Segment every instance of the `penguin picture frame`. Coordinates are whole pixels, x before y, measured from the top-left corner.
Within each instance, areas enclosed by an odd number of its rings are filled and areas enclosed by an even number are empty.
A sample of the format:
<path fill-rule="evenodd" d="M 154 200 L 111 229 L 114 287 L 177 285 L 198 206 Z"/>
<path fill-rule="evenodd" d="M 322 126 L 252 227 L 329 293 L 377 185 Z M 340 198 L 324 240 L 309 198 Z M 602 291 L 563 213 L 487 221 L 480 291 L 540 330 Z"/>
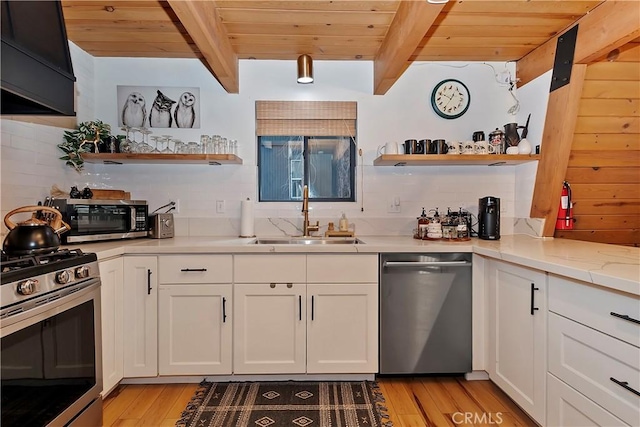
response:
<path fill-rule="evenodd" d="M 117 85 L 117 107 L 118 125 L 122 127 L 127 126 L 137 128 L 181 128 L 196 129 L 200 128 L 200 89 L 195 87 L 166 87 L 144 86 L 123 86 Z"/>

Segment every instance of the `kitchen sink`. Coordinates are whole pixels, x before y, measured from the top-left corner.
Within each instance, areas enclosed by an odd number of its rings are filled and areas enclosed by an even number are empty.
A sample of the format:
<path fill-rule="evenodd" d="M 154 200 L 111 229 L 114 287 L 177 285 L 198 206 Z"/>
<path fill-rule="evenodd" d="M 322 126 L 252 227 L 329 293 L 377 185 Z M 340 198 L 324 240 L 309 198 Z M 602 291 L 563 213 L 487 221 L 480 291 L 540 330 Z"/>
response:
<path fill-rule="evenodd" d="M 290 237 L 288 238 L 259 238 L 255 240 L 254 244 L 265 245 L 333 245 L 337 244 L 341 245 L 364 244 L 364 242 L 356 238 L 330 238 L 308 237 Z"/>

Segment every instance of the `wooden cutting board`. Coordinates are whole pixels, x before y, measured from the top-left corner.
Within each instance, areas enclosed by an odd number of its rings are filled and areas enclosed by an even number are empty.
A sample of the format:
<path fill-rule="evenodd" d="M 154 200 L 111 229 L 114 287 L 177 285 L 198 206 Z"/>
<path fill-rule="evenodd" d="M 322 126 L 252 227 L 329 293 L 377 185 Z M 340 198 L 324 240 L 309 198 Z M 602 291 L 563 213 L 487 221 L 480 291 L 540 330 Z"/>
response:
<path fill-rule="evenodd" d="M 123 190 L 116 190 L 94 189 L 90 189 L 93 193 L 92 199 L 101 200 L 128 200 L 132 198 L 130 192 L 126 192 Z"/>

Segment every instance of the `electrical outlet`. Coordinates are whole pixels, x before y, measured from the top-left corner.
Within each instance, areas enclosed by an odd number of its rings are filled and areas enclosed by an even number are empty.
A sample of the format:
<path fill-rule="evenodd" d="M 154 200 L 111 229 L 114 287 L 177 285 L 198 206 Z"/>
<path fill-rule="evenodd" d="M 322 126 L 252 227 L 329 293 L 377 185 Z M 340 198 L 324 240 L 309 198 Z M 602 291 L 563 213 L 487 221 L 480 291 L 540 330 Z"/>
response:
<path fill-rule="evenodd" d="M 389 201 L 388 206 L 388 210 L 387 208 L 388 213 L 399 213 L 401 212 L 400 199 L 399 197 L 394 197 Z"/>
<path fill-rule="evenodd" d="M 223 200 L 217 200 L 216 203 L 216 212 L 219 213 L 224 213 L 225 211 L 225 201 Z"/>
<path fill-rule="evenodd" d="M 174 209 L 170 212 L 177 214 L 180 212 L 180 201 L 179 199 L 171 200 L 173 203 L 174 201 Z"/>

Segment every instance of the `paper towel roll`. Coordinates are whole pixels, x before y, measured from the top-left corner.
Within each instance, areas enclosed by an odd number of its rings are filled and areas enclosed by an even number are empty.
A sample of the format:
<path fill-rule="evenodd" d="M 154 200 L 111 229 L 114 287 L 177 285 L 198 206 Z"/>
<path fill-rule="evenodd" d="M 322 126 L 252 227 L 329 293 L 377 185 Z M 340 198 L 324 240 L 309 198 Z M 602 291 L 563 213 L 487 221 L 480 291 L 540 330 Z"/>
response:
<path fill-rule="evenodd" d="M 241 202 L 241 216 L 240 233 L 240 237 L 255 237 L 254 228 L 254 208 L 253 201 L 247 198 L 248 199 Z"/>

